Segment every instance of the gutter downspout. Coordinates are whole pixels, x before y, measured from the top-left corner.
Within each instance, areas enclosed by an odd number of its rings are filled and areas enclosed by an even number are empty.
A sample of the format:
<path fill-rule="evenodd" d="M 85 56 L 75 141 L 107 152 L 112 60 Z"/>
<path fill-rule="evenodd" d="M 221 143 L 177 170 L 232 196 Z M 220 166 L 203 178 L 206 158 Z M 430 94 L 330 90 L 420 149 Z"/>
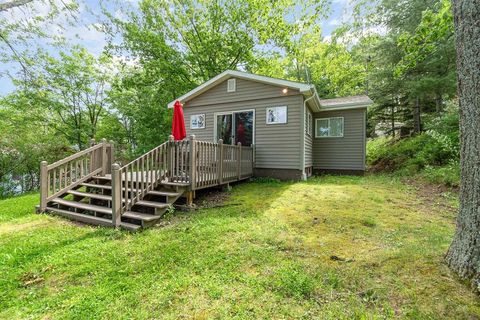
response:
<path fill-rule="evenodd" d="M 307 104 L 308 101 L 314 98 L 316 93 L 314 92 L 311 97 L 308 98 L 304 100 L 302 116 L 302 119 L 303 125 L 301 126 L 302 130 L 302 142 L 301 163 L 301 167 L 302 175 L 301 179 L 305 181 L 306 179 L 307 181 L 307 176 L 305 170 L 305 120 Z"/>

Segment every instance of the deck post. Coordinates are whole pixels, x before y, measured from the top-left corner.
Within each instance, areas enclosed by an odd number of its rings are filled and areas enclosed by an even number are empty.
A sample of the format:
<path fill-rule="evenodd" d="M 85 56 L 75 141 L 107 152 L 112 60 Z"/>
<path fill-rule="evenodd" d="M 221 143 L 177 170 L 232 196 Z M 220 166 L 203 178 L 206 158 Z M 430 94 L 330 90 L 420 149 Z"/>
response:
<path fill-rule="evenodd" d="M 90 156 L 89 173 L 94 171 L 95 169 L 95 164 L 96 160 L 95 155 L 95 151 L 92 151 L 90 154 Z M 92 147 L 95 146 L 95 139 L 90 139 L 89 143 L 91 148 Z"/>
<path fill-rule="evenodd" d="M 48 172 L 47 165 L 48 165 L 47 161 L 42 161 L 40 165 L 40 203 L 39 212 L 43 212 L 46 211 L 47 204 L 48 190 Z"/>
<path fill-rule="evenodd" d="M 189 152 L 190 154 L 190 166 L 189 179 L 191 190 L 195 190 L 196 186 L 196 144 L 195 135 L 191 135 L 190 138 L 190 148 Z"/>
<path fill-rule="evenodd" d="M 240 180 L 241 178 L 241 170 L 242 150 L 242 146 L 241 142 L 238 142 L 237 145 L 238 149 L 237 154 L 237 180 Z"/>
<path fill-rule="evenodd" d="M 112 225 L 115 227 L 119 227 L 121 222 L 122 208 L 121 194 L 122 190 L 122 180 L 120 168 L 120 164 L 114 163 L 111 168 L 111 175 L 112 197 Z"/>
<path fill-rule="evenodd" d="M 104 137 L 101 141 L 102 147 L 101 151 L 102 150 L 101 162 L 102 174 L 100 175 L 104 176 L 107 172 L 107 142 L 105 138 Z"/>
<path fill-rule="evenodd" d="M 111 139 L 107 145 L 107 167 L 106 165 L 107 174 L 111 174 L 111 168 L 113 164 L 114 162 L 115 164 L 115 152 L 114 141 L 112 140 Z"/>
<path fill-rule="evenodd" d="M 174 136 L 172 135 L 169 136 L 169 141 L 167 150 L 168 150 L 167 154 L 168 168 L 168 172 L 167 176 L 169 181 L 173 181 L 174 158 Z"/>
<path fill-rule="evenodd" d="M 218 147 L 217 151 L 218 153 L 217 157 L 218 161 L 218 165 L 217 170 L 218 170 L 217 174 L 218 178 L 218 184 L 221 185 L 223 184 L 223 164 L 224 152 L 223 139 L 219 139 L 218 142 Z"/>

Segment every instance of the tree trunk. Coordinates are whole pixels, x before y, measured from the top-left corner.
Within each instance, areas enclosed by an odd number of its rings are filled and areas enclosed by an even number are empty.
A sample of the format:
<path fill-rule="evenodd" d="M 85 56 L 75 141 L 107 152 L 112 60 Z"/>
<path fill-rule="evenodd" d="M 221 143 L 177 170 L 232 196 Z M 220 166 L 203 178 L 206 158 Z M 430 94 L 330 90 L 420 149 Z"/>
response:
<path fill-rule="evenodd" d="M 460 110 L 460 129 L 461 151 L 460 161 L 461 169 L 460 206 L 455 235 L 446 256 L 446 262 L 461 278 L 469 280 L 476 291 L 480 292 L 480 124 L 480 23 L 480 0 L 456 0 L 453 7 L 455 28 L 457 59 L 458 90 Z"/>
<path fill-rule="evenodd" d="M 395 102 L 393 99 L 392 103 L 393 101 L 391 108 L 391 124 L 392 134 L 392 138 L 395 138 Z"/>
<path fill-rule="evenodd" d="M 414 132 L 416 133 L 420 133 L 422 129 L 421 118 L 421 114 L 419 98 L 417 97 L 415 100 L 414 110 L 413 112 L 414 128 Z"/>
<path fill-rule="evenodd" d="M 436 112 L 439 116 L 443 111 L 443 101 L 442 94 L 440 93 L 436 93 L 435 101 L 436 107 Z"/>

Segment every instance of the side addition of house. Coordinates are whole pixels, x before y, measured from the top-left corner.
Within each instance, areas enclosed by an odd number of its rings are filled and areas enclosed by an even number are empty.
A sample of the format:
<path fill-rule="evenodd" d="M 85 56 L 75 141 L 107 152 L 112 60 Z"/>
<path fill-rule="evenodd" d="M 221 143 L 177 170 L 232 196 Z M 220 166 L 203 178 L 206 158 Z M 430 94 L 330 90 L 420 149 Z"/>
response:
<path fill-rule="evenodd" d="M 197 139 L 216 142 L 221 139 L 227 144 L 255 145 L 255 162 L 254 175 L 297 180 L 306 178 L 314 172 L 337 172 L 363 174 L 365 167 L 366 139 L 366 109 L 372 102 L 366 95 L 327 99 L 320 99 L 313 85 L 268 77 L 243 72 L 227 70 L 187 93 L 177 99 L 184 104 L 185 123 L 188 135 L 195 135 Z M 168 106 L 173 106 L 174 100 Z"/>

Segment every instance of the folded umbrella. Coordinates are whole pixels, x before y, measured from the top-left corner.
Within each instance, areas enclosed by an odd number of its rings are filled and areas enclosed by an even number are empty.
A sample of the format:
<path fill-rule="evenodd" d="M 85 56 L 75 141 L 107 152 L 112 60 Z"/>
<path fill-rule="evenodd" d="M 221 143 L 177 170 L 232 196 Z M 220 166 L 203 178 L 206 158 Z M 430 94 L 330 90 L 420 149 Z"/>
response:
<path fill-rule="evenodd" d="M 175 140 L 183 140 L 186 136 L 186 132 L 182 104 L 177 100 L 174 105 L 174 109 L 172 125 L 172 136 L 173 134 Z"/>

